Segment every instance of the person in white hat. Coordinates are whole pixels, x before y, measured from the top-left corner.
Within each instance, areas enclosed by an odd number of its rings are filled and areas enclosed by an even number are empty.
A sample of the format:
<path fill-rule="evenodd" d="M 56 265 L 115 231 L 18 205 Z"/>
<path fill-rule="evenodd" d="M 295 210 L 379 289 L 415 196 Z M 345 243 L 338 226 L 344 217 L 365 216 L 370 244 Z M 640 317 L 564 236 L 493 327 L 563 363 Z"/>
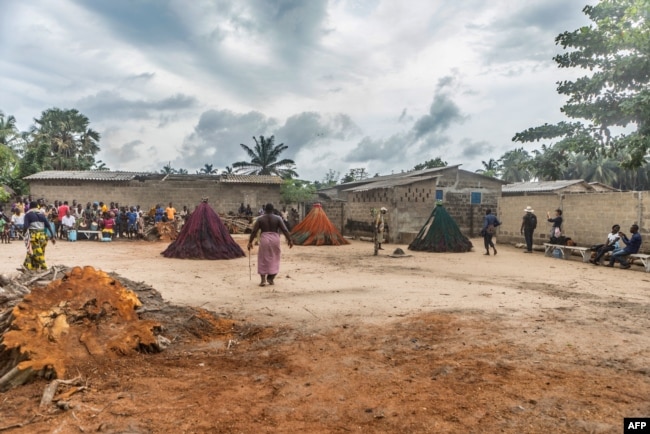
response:
<path fill-rule="evenodd" d="M 376 232 L 375 240 L 375 244 L 374 255 L 378 255 L 378 250 L 383 250 L 381 245 L 384 241 L 383 237 L 385 226 L 384 217 L 388 210 L 384 207 L 381 207 L 379 212 L 376 217 L 375 222 L 375 234 Z"/>
<path fill-rule="evenodd" d="M 523 253 L 532 253 L 533 239 L 533 234 L 535 229 L 537 225 L 537 218 L 531 206 L 527 206 L 524 210 L 525 213 L 522 219 L 522 223 L 521 227 L 520 232 L 524 235 L 526 244 L 526 249 Z"/>

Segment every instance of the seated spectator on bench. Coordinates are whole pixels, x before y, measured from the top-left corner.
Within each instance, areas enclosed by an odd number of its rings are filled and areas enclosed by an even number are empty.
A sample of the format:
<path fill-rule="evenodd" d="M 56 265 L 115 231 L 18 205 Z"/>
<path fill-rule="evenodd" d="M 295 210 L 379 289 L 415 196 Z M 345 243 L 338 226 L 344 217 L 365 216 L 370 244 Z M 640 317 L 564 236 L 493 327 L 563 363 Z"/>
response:
<path fill-rule="evenodd" d="M 611 232 L 608 234 L 606 243 L 598 246 L 595 246 L 596 254 L 595 258 L 589 260 L 593 265 L 600 265 L 600 261 L 605 254 L 605 253 L 616 250 L 620 248 L 619 244 L 620 236 L 619 234 L 620 230 L 620 226 L 616 224 L 612 228 Z"/>
<path fill-rule="evenodd" d="M 66 212 L 61 221 L 61 230 L 63 239 L 68 239 L 68 232 L 71 230 L 75 230 L 76 226 L 76 218 L 72 214 L 70 209 L 67 209 Z"/>
<path fill-rule="evenodd" d="M 11 238 L 17 238 L 23 234 L 24 228 L 24 215 L 21 211 L 19 207 L 16 207 L 13 214 L 11 218 Z"/>
<path fill-rule="evenodd" d="M 610 257 L 609 262 L 606 266 L 613 267 L 615 262 L 619 260 L 621 269 L 629 269 L 631 265 L 627 261 L 627 256 L 638 253 L 642 242 L 642 238 L 638 231 L 639 227 L 634 223 L 630 228 L 632 236 L 629 240 L 625 233 L 619 232 L 620 237 L 626 245 L 626 248 L 615 250 Z"/>

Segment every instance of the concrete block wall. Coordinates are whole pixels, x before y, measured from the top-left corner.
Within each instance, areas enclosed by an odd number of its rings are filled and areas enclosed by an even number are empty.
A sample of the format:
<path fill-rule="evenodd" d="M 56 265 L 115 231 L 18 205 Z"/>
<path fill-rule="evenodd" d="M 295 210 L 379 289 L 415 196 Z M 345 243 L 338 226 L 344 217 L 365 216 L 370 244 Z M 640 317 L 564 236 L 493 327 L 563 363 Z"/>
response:
<path fill-rule="evenodd" d="M 331 222 L 343 235 L 347 235 L 344 230 L 345 224 L 346 213 L 345 212 L 345 203 L 340 201 L 333 201 L 327 202 L 320 202 L 322 206 L 325 213 Z"/>
<path fill-rule="evenodd" d="M 143 182 L 138 181 L 120 182 L 87 182 L 65 181 L 31 182 L 30 187 L 31 194 L 34 199 L 45 198 L 50 204 L 57 200 L 67 200 L 71 203 L 74 198 L 84 205 L 88 202 L 101 201 L 106 203 L 117 202 L 122 206 L 140 205 L 142 209 L 147 210 L 159 203 L 165 206 L 171 201 L 177 210 L 181 210 L 185 204 L 192 211 L 201 201 L 202 197 L 208 197 L 211 205 L 218 213 L 236 212 L 243 201 L 246 206 L 249 202 L 255 213 L 264 204 L 270 202 L 280 206 L 280 185 L 262 184 L 219 183 L 212 181 L 168 181 L 148 180 Z"/>
<path fill-rule="evenodd" d="M 642 250 L 646 252 L 650 251 L 650 228 L 648 223 L 650 216 L 650 192 L 619 192 L 573 193 L 520 196 L 507 196 L 499 199 L 498 216 L 503 224 L 497 231 L 498 242 L 523 242 L 523 238 L 520 234 L 521 220 L 526 206 L 530 205 L 538 218 L 538 225 L 534 235 L 534 244 L 542 244 L 549 241 L 551 223 L 546 223 L 546 212 L 550 211 L 552 216 L 557 208 L 563 209 L 563 230 L 564 235 L 571 238 L 580 246 L 588 246 L 604 242 L 613 224 L 621 224 L 621 230 L 629 235 L 629 227 L 633 224 L 639 224 L 640 233 L 644 239 Z"/>

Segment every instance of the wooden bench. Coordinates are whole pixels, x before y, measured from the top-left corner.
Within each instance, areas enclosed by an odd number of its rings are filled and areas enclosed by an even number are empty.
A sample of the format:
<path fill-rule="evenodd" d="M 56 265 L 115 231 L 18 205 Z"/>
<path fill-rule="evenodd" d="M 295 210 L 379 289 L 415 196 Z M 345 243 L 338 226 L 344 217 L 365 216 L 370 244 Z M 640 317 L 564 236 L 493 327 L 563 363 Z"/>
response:
<path fill-rule="evenodd" d="M 646 272 L 650 272 L 650 254 L 642 254 L 636 253 L 638 254 L 631 254 L 627 257 L 630 259 L 630 263 L 633 263 L 635 259 L 636 260 L 640 260 L 644 267 Z"/>
<path fill-rule="evenodd" d="M 101 241 L 102 235 L 102 231 L 86 230 L 77 229 L 77 234 L 84 234 L 86 238 L 86 239 L 91 240 L 90 236 L 94 234 L 97 235 L 97 239 Z"/>
<path fill-rule="evenodd" d="M 565 249 L 572 251 L 576 251 L 580 252 L 583 258 L 583 262 L 589 262 L 591 254 L 586 252 L 591 252 L 591 249 L 584 247 L 570 246 L 566 246 L 550 244 L 545 244 L 545 256 L 552 256 L 552 251 L 556 248 L 561 250 L 564 259 L 568 259 L 564 252 Z M 650 273 L 650 254 L 644 254 L 639 253 L 627 255 L 630 264 L 633 264 L 635 260 L 639 260 L 646 271 Z M 612 252 L 611 251 L 604 254 L 600 261 L 606 261 L 610 256 Z"/>
<path fill-rule="evenodd" d="M 573 252 L 578 252 L 582 257 L 583 262 L 588 263 L 591 257 L 591 249 L 587 247 L 570 246 L 544 243 L 545 251 L 545 256 L 552 257 L 553 252 L 556 248 L 561 251 L 563 259 L 568 259 L 569 255 Z"/>

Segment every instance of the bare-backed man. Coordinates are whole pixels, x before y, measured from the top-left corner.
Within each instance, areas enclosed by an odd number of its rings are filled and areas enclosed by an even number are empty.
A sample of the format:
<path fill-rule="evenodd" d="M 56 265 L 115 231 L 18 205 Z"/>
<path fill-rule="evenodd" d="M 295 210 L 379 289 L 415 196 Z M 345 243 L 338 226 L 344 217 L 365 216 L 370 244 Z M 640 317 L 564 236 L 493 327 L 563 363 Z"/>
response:
<path fill-rule="evenodd" d="M 293 247 L 293 243 L 289 232 L 281 217 L 275 214 L 273 204 L 269 203 L 264 206 L 264 214 L 257 218 L 255 222 L 249 239 L 248 250 L 250 251 L 257 233 L 261 231 L 258 254 L 258 273 L 261 277 L 260 286 L 265 286 L 268 281 L 268 285 L 273 285 L 275 276 L 278 274 L 279 270 L 281 255 L 280 240 L 280 230 L 287 239 L 289 247 Z"/>

